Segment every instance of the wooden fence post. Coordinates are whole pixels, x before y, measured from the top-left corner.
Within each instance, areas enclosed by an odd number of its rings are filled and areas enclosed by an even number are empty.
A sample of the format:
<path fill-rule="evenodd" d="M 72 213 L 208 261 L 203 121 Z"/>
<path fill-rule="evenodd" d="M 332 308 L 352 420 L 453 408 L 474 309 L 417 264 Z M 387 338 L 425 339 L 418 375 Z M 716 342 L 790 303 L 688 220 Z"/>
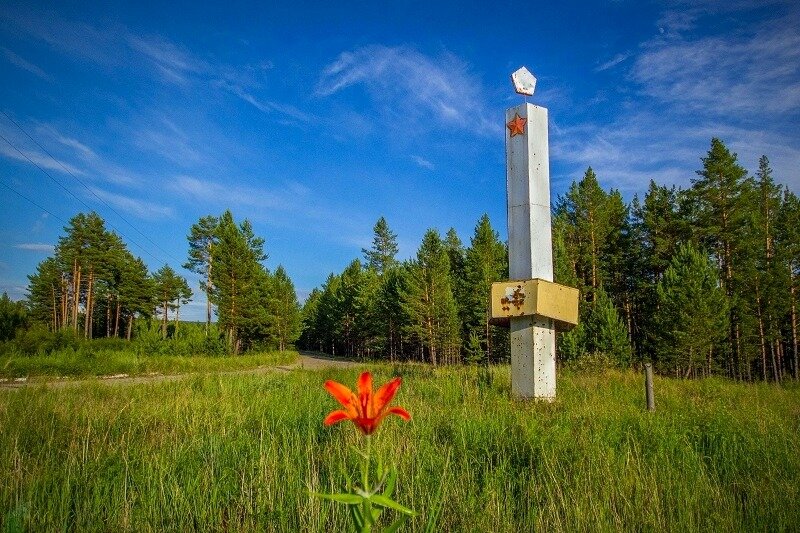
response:
<path fill-rule="evenodd" d="M 654 393 L 653 384 L 653 376 L 652 363 L 648 362 L 644 364 L 645 368 L 645 382 L 646 394 L 647 410 L 651 412 L 655 411 Z"/>

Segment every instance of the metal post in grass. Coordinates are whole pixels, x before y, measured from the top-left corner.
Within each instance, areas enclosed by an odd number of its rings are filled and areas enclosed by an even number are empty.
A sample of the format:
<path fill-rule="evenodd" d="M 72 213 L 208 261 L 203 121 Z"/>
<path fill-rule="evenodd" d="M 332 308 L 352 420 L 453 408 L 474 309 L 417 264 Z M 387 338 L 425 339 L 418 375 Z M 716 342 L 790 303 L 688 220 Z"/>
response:
<path fill-rule="evenodd" d="M 645 368 L 645 382 L 646 396 L 647 410 L 651 412 L 655 411 L 654 393 L 653 382 L 653 376 L 652 363 L 648 362 L 644 364 Z"/>

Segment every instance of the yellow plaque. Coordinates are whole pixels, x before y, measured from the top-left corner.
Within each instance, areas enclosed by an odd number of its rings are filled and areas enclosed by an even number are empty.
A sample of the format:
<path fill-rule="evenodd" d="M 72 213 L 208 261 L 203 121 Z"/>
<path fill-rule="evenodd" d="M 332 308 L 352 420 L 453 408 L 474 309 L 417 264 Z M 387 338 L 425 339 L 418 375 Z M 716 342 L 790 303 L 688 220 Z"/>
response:
<path fill-rule="evenodd" d="M 491 288 L 491 315 L 495 322 L 503 322 L 506 318 L 537 315 L 553 319 L 560 329 L 569 329 L 578 323 L 578 311 L 579 293 L 578 289 L 540 279 L 494 282 Z"/>

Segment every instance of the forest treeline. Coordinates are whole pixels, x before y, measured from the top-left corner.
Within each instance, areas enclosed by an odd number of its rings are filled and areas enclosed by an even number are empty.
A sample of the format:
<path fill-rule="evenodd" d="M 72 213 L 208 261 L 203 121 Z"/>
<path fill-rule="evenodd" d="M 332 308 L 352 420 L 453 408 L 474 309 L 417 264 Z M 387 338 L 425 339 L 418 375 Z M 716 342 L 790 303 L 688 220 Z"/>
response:
<path fill-rule="evenodd" d="M 34 326 L 46 326 L 53 334 L 66 332 L 83 339 L 120 337 L 131 341 L 136 320 L 148 321 L 145 331 L 151 331 L 150 320 L 158 320 L 162 338 L 175 335 L 180 323 L 180 308 L 191 300 L 193 294 L 187 280 L 167 264 L 151 274 L 142 259 L 134 256 L 116 233 L 107 229 L 104 220 L 96 213 L 80 213 L 69 221 L 51 256 L 41 262 L 29 277 L 27 302 L 12 303 L 5 294 L 0 302 L 0 341 L 10 340 Z M 293 283 L 281 265 L 272 273 L 262 263 L 267 259 L 263 239 L 255 235 L 248 220 L 237 224 L 229 210 L 221 215 L 203 217 L 190 228 L 188 258 L 183 267 L 199 274 L 201 287 L 208 297 L 206 334 L 220 336 L 228 352 L 237 353 L 254 347 L 283 350 L 296 340 L 300 332 L 300 308 Z M 217 325 L 212 327 L 212 305 L 216 309 Z M 217 352 L 218 342 L 210 342 L 209 351 Z"/>
<path fill-rule="evenodd" d="M 737 379 L 779 381 L 798 374 L 797 304 L 800 274 L 800 202 L 795 194 L 775 182 L 766 155 L 751 177 L 721 140 L 714 138 L 689 189 L 666 187 L 651 181 L 644 198 L 635 197 L 628 205 L 617 190 L 603 190 L 591 167 L 553 206 L 554 281 L 580 288 L 580 325 L 558 336 L 559 361 L 601 360 L 623 367 L 645 360 L 653 361 L 659 371 L 682 377 L 718 374 Z M 452 228 L 443 237 L 435 228 L 426 231 L 415 257 L 399 262 L 396 237 L 383 217 L 375 223 L 373 245 L 338 274 L 331 274 L 321 288 L 312 291 L 303 308 L 302 347 L 344 355 L 440 363 L 504 361 L 509 358 L 508 333 L 489 323 L 489 284 L 508 278 L 507 248 L 484 214 L 466 245 Z"/>

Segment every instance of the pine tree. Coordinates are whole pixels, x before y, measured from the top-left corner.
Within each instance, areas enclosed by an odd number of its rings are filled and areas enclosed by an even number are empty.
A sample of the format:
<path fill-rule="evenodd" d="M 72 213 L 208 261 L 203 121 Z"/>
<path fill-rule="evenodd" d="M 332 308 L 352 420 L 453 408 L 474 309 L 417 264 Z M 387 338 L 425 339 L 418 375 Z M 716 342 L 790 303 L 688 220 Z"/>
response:
<path fill-rule="evenodd" d="M 655 337 L 656 359 L 663 370 L 675 369 L 676 373 L 688 377 L 700 367 L 704 367 L 707 374 L 713 372 L 714 360 L 713 352 L 717 349 L 718 340 L 725 337 L 728 317 L 728 303 L 726 295 L 720 287 L 716 270 L 705 255 L 697 250 L 691 243 L 681 245 L 657 287 L 658 305 L 653 333 Z"/>
<path fill-rule="evenodd" d="M 785 313 L 785 324 L 786 336 L 790 339 L 788 348 L 790 352 L 792 372 L 794 379 L 798 381 L 798 309 L 800 305 L 800 198 L 790 191 L 785 190 L 776 223 L 776 238 L 775 242 L 776 262 L 782 271 L 780 278 L 783 282 L 783 292 L 788 294 L 786 305 L 788 308 Z"/>
<path fill-rule="evenodd" d="M 490 325 L 491 314 L 489 296 L 492 283 L 506 279 L 508 267 L 506 250 L 497 233 L 491 226 L 488 215 L 484 214 L 478 221 L 466 253 L 465 268 L 464 312 L 461 317 L 470 338 L 475 333 L 483 346 L 486 363 L 496 360 L 494 350 L 495 342 L 500 336 L 494 327 Z"/>
<path fill-rule="evenodd" d="M 62 273 L 61 266 L 56 258 L 52 257 L 38 263 L 36 273 L 28 275 L 27 299 L 29 303 L 31 317 L 36 321 L 47 324 L 51 331 L 57 331 L 67 325 L 66 311 L 68 306 L 66 299 L 67 295 L 67 279 Z"/>
<path fill-rule="evenodd" d="M 129 341 L 132 336 L 134 322 L 137 317 L 149 317 L 157 303 L 157 292 L 153 278 L 149 276 L 147 267 L 140 257 L 134 259 L 131 255 L 131 261 L 125 263 L 124 270 L 119 287 L 119 301 L 121 305 L 120 315 L 127 319 L 125 336 Z"/>
<path fill-rule="evenodd" d="M 456 305 L 459 320 L 463 323 L 465 322 L 465 314 L 468 309 L 467 298 L 467 294 L 469 290 L 466 280 L 465 262 L 466 260 L 466 251 L 460 238 L 454 228 L 450 228 L 446 234 L 443 244 L 449 260 L 450 283 Z M 462 339 L 466 340 L 466 328 L 462 333 Z"/>
<path fill-rule="evenodd" d="M 634 329 L 632 337 L 642 353 L 650 353 L 653 349 L 649 345 L 650 337 L 646 334 L 654 328 L 653 319 L 657 306 L 656 287 L 680 245 L 691 240 L 691 227 L 682 207 L 683 198 L 687 195 L 673 187 L 658 186 L 652 179 L 642 205 L 635 197 L 631 209 L 632 216 L 631 229 L 636 250 L 631 254 L 628 267 L 634 278 L 633 290 L 638 326 Z"/>
<path fill-rule="evenodd" d="M 762 365 L 765 370 L 768 353 L 771 365 L 773 381 L 778 381 L 782 379 L 784 365 L 781 341 L 780 320 L 788 310 L 789 304 L 785 288 L 788 284 L 785 270 L 776 258 L 776 232 L 782 197 L 782 189 L 774 183 L 768 157 L 762 156 L 759 160 L 759 168 L 756 174 L 756 186 L 754 191 L 758 196 L 754 204 L 758 206 L 751 228 L 755 231 L 755 241 L 760 243 L 755 258 L 755 271 L 752 278 L 755 289 L 755 297 Z"/>
<path fill-rule="evenodd" d="M 373 268 L 381 275 L 397 263 L 396 256 L 398 252 L 398 247 L 395 234 L 390 230 L 387 222 L 383 216 L 378 219 L 373 229 L 374 235 L 372 249 L 361 249 L 368 266 Z"/>
<path fill-rule="evenodd" d="M 597 293 L 602 291 L 624 309 L 626 335 L 630 335 L 633 329 L 635 280 L 637 275 L 635 268 L 627 263 L 636 253 L 632 245 L 628 220 L 628 209 L 618 191 L 612 190 L 607 193 L 601 188 L 593 170 L 589 167 L 580 182 L 573 182 L 567 194 L 558 200 L 554 215 L 554 255 L 556 279 L 563 279 L 580 290 L 582 300 L 581 311 L 581 320 L 587 320 L 596 309 Z M 586 331 L 579 330 L 564 334 L 559 342 L 566 354 L 576 355 L 593 350 L 591 338 Z M 578 346 L 576 342 L 585 342 L 585 346 Z"/>
<path fill-rule="evenodd" d="M 717 262 L 723 288 L 730 302 L 730 312 L 728 341 L 732 358 L 729 367 L 730 374 L 735 378 L 750 377 L 750 358 L 746 352 L 745 340 L 757 338 L 757 334 L 742 321 L 753 315 L 747 310 L 746 303 L 737 297 L 740 285 L 748 283 L 744 275 L 746 255 L 753 247 L 743 237 L 748 228 L 747 191 L 751 185 L 746 179 L 747 171 L 738 164 L 736 154 L 731 153 L 720 139 L 714 138 L 707 156 L 702 158 L 703 169 L 697 171 L 699 178 L 693 180 L 692 193 L 697 204 L 695 225 L 697 237 L 701 245 L 711 250 Z"/>
<path fill-rule="evenodd" d="M 216 242 L 212 247 L 212 260 L 213 268 L 210 273 L 209 289 L 213 304 L 217 306 L 220 326 L 225 330 L 230 350 L 235 354 L 241 351 L 244 339 L 240 335 L 244 329 L 251 326 L 254 317 L 248 313 L 255 312 L 259 304 L 259 294 L 260 273 L 263 268 L 261 264 L 267 257 L 263 250 L 264 240 L 254 235 L 251 224 L 246 219 L 238 226 L 229 210 L 220 216 L 215 236 Z"/>
<path fill-rule="evenodd" d="M 317 334 L 317 338 L 324 351 L 329 351 L 333 355 L 337 355 L 337 345 L 339 348 L 338 353 L 342 353 L 339 332 L 341 328 L 343 314 L 338 300 L 339 287 L 341 283 L 341 276 L 330 274 L 323 286 L 318 306 L 318 319 L 315 329 Z"/>
<path fill-rule="evenodd" d="M 631 348 L 626 327 L 621 319 L 615 306 L 604 290 L 599 289 L 596 294 L 586 321 L 585 330 L 585 337 L 587 345 L 587 351 L 603 353 L 613 360 L 619 367 L 628 367 L 631 362 Z"/>
<path fill-rule="evenodd" d="M 395 266 L 383 274 L 376 298 L 374 312 L 376 326 L 382 333 L 383 350 L 391 362 L 403 355 L 404 338 L 402 333 L 407 326 L 407 318 L 402 305 L 402 296 L 406 282 L 408 272 L 406 268 Z"/>
<path fill-rule="evenodd" d="M 212 306 L 209 294 L 211 290 L 210 282 L 212 267 L 212 251 L 216 241 L 216 232 L 220 220 L 216 217 L 209 215 L 200 218 L 198 222 L 192 225 L 187 239 L 189 243 L 188 261 L 182 267 L 201 275 L 201 289 L 206 293 L 207 299 L 206 324 L 206 332 L 208 335 L 212 316 Z"/>
<path fill-rule="evenodd" d="M 314 350 L 323 351 L 322 341 L 320 333 L 317 329 L 318 324 L 321 319 L 319 312 L 319 306 L 322 294 L 318 288 L 314 288 L 307 297 L 303 305 L 301 313 L 301 332 L 299 340 L 301 346 L 308 350 Z"/>
<path fill-rule="evenodd" d="M 64 229 L 65 235 L 60 237 L 56 249 L 56 256 L 61 264 L 60 269 L 66 273 L 67 282 L 63 288 L 62 300 L 64 307 L 62 313 L 64 317 L 64 325 L 69 325 L 77 334 L 78 328 L 78 320 L 80 305 L 82 300 L 84 275 L 86 264 L 86 251 L 88 247 L 87 216 L 80 213 L 69 220 L 68 224 Z"/>
<path fill-rule="evenodd" d="M 409 264 L 409 273 L 402 297 L 403 308 L 408 317 L 407 331 L 418 340 L 422 348 L 427 351 L 429 361 L 434 365 L 444 362 L 455 362 L 458 352 L 459 343 L 458 334 L 458 319 L 449 276 L 449 260 L 440 235 L 436 230 L 431 229 L 426 232 L 415 260 Z"/>
<path fill-rule="evenodd" d="M 272 300 L 273 327 L 274 335 L 278 342 L 278 350 L 283 351 L 299 338 L 301 323 L 301 314 L 294 285 L 283 267 L 279 265 L 274 274 L 274 292 Z"/>
<path fill-rule="evenodd" d="M 565 237 L 574 245 L 574 257 L 576 274 L 589 300 L 593 300 L 593 292 L 602 287 L 607 276 L 606 271 L 611 270 L 610 264 L 604 269 L 604 262 L 609 263 L 607 254 L 615 249 L 615 242 L 619 237 L 625 218 L 625 207 L 618 192 L 614 191 L 607 193 L 601 188 L 593 170 L 589 167 L 581 181 L 577 183 L 573 182 L 566 196 L 559 199 L 556 208 L 556 215 L 565 218 L 567 225 Z"/>
<path fill-rule="evenodd" d="M 162 324 L 162 337 L 166 339 L 168 330 L 168 311 L 178 309 L 182 300 L 185 304 L 191 296 L 191 291 L 185 279 L 180 276 L 168 265 L 165 265 L 153 275 L 154 288 L 160 312 L 162 316 L 161 320 Z"/>
<path fill-rule="evenodd" d="M 5 292 L 0 297 L 0 342 L 7 341 L 13 339 L 17 330 L 26 326 L 28 318 L 27 315 L 27 310 L 23 302 L 15 302 L 11 300 Z"/>

